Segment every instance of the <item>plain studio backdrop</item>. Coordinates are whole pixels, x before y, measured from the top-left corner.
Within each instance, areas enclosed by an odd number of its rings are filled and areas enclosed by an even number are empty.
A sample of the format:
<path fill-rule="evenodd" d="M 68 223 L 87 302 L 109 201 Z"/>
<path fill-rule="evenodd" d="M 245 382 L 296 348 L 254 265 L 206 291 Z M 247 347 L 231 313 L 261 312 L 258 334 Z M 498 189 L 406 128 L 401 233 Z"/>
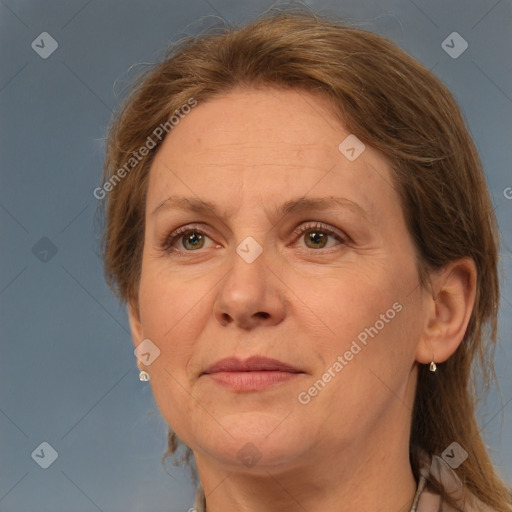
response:
<path fill-rule="evenodd" d="M 159 462 L 166 445 L 167 426 L 156 408 L 149 384 L 140 382 L 124 307 L 119 306 L 104 282 L 98 246 L 99 229 L 94 220 L 99 200 L 92 193 L 101 180 L 106 125 L 122 99 L 124 88 L 139 71 L 138 63 L 151 63 L 161 58 L 168 44 L 188 34 L 196 34 L 222 18 L 231 23 L 246 23 L 279 2 L 256 0 L 116 0 L 76 0 L 70 1 L 0 0 L 0 127 L 1 175 L 0 200 L 1 255 L 0 278 L 0 512 L 120 511 L 185 512 L 191 505 L 195 491 L 185 471 Z M 482 158 L 502 233 L 502 293 L 497 370 L 503 400 L 493 391 L 479 411 L 480 424 L 485 430 L 492 457 L 507 482 L 512 482 L 512 287 L 509 279 L 512 274 L 512 143 L 512 4 L 510 0 L 336 0 L 304 2 L 322 14 L 334 14 L 352 24 L 388 37 L 431 70 L 451 89 L 462 109 Z"/>

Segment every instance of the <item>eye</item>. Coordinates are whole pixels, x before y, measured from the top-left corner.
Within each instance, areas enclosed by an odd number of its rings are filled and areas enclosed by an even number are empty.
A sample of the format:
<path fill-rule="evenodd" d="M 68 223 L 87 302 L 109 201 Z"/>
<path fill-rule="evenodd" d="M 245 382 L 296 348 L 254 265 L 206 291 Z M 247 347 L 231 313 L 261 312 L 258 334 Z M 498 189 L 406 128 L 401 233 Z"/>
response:
<path fill-rule="evenodd" d="M 179 252 L 181 251 L 190 252 L 202 249 L 210 238 L 203 230 L 189 225 L 177 229 L 164 238 L 161 242 L 162 249 L 166 252 Z"/>
<path fill-rule="evenodd" d="M 321 223 L 315 222 L 317 223 L 311 223 L 301 226 L 293 232 L 299 237 L 303 236 L 305 245 L 310 249 L 323 249 L 328 248 L 345 243 L 347 241 L 345 236 L 341 233 Z M 332 243 L 332 239 L 338 240 L 339 244 Z"/>
<path fill-rule="evenodd" d="M 190 253 L 205 248 L 208 241 L 214 243 L 212 239 L 200 228 L 192 225 L 186 225 L 175 230 L 163 238 L 160 243 L 162 250 L 166 253 Z M 297 228 L 293 233 L 297 238 L 302 237 L 307 248 L 315 250 L 322 249 L 327 249 L 347 243 L 348 237 L 342 233 L 322 223 L 316 222 L 311 222 Z"/>

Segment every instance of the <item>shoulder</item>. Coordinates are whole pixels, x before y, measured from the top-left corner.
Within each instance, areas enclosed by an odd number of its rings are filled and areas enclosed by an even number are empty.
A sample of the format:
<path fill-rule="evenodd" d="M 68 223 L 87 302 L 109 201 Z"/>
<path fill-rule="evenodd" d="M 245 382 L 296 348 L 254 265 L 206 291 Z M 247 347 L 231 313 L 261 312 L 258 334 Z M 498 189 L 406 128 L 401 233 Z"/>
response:
<path fill-rule="evenodd" d="M 461 481 L 454 470 L 441 458 L 437 456 L 433 456 L 424 458 L 420 471 L 420 480 L 424 481 L 424 489 L 419 498 L 415 512 L 496 512 L 486 505 L 465 489 Z M 454 503 L 450 503 L 437 492 L 432 489 L 427 482 L 433 478 L 442 486 L 444 493 L 450 496 Z"/>

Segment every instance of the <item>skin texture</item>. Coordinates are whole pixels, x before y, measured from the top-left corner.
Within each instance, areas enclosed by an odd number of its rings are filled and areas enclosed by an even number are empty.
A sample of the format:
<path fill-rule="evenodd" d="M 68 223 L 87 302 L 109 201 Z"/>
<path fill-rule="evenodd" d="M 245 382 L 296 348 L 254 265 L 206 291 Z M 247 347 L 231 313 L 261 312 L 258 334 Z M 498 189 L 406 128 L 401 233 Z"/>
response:
<path fill-rule="evenodd" d="M 148 337 L 162 352 L 150 366 L 139 365 L 150 374 L 153 393 L 164 418 L 194 453 L 209 512 L 232 511 L 409 510 L 416 486 L 409 463 L 409 432 L 418 365 L 447 360 L 462 340 L 474 300 L 475 272 L 472 261 L 460 260 L 432 275 L 432 289 L 420 288 L 415 253 L 386 158 L 369 146 L 352 162 L 337 147 L 349 135 L 324 99 L 305 92 L 266 90 L 238 90 L 198 105 L 178 124 L 164 142 L 151 167 L 147 197 L 145 238 L 138 305 L 128 307 L 135 346 Z M 259 391 L 233 391 L 201 372 L 225 356 L 245 359 L 255 354 L 277 359 L 302 370 L 290 380 Z M 323 211 L 312 209 L 278 214 L 276 210 L 286 201 L 302 198 L 340 197 L 359 205 L 336 207 Z M 158 206 L 172 195 L 213 202 L 217 212 L 196 212 Z M 235 250 L 248 237 L 253 237 L 264 251 L 249 264 Z M 360 333 L 373 326 L 385 325 L 349 360 L 344 356 Z M 331 367 L 331 379 L 304 405 L 297 397 L 312 387 Z M 165 247 L 164 241 L 175 229 L 188 226 L 205 232 L 201 240 L 181 234 Z M 254 465 L 244 464 L 239 455 L 248 451 L 248 442 L 260 458 Z M 340 372 L 332 369 L 340 355 L 346 363 Z M 385 312 L 401 306 L 391 320 Z"/>

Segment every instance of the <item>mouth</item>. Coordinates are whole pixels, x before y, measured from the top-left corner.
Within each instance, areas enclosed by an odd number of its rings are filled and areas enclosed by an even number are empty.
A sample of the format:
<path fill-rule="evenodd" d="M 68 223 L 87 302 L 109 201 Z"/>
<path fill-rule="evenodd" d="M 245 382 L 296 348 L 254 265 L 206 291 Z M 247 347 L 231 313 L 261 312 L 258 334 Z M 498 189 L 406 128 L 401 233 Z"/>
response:
<path fill-rule="evenodd" d="M 206 376 L 214 382 L 218 384 L 236 391 L 255 391 L 260 390 L 294 380 L 299 376 L 305 373 L 301 370 L 281 361 L 258 356 L 254 356 L 242 361 L 236 358 L 229 358 L 223 359 L 208 368 L 201 376 Z"/>

